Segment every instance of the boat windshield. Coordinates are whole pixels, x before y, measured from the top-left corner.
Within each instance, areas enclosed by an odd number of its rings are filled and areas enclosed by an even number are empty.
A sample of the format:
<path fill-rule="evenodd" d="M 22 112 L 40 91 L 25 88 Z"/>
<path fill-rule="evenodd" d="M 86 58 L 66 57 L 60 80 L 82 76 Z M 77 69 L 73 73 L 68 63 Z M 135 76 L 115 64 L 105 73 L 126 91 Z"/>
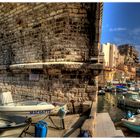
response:
<path fill-rule="evenodd" d="M 140 99 L 140 96 L 137 94 L 135 94 L 130 97 L 135 100 L 136 99 Z"/>
<path fill-rule="evenodd" d="M 140 99 L 140 95 L 138 94 L 127 94 L 126 96 L 127 98 L 136 100 Z"/>

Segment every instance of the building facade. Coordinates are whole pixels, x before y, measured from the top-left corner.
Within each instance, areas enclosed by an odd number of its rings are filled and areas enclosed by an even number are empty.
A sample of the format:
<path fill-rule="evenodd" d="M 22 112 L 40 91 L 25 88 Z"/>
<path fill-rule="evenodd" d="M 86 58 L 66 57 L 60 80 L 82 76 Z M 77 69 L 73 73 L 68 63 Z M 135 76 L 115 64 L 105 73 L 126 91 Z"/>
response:
<path fill-rule="evenodd" d="M 123 78 L 124 76 L 124 81 L 129 80 L 135 80 L 136 76 L 136 66 L 138 62 L 138 52 L 135 48 L 135 47 L 129 44 L 124 44 L 119 46 L 118 45 L 119 55 L 119 59 L 117 69 L 121 69 L 120 68 L 122 69 L 124 73 L 123 76 L 124 74 Z"/>
<path fill-rule="evenodd" d="M 115 72 L 115 69 L 118 62 L 118 50 L 116 45 L 108 43 L 104 44 L 102 46 L 102 51 L 104 54 L 104 62 L 105 60 L 104 67 L 104 71 L 105 81 L 113 81 Z"/>
<path fill-rule="evenodd" d="M 104 61 L 105 59 L 104 66 L 104 78 L 106 82 L 110 82 L 116 80 L 114 81 L 124 82 L 128 80 L 134 80 L 136 76 L 136 68 L 135 64 L 138 63 L 138 57 L 137 59 L 138 54 L 137 50 L 131 45 L 128 44 L 124 45 L 116 46 L 113 44 L 107 43 L 102 45 L 102 51 L 104 54 Z"/>
<path fill-rule="evenodd" d="M 104 54 L 105 66 L 108 67 L 112 67 L 110 68 L 116 67 L 118 60 L 119 53 L 118 52 L 117 46 L 113 44 L 107 43 L 102 45 L 102 50 L 101 50 Z"/>

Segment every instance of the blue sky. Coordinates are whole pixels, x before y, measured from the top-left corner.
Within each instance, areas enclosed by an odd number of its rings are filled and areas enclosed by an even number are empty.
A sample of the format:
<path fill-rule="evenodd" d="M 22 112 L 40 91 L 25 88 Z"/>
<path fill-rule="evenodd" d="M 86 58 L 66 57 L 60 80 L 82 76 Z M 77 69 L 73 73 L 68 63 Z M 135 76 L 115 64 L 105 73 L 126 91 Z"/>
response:
<path fill-rule="evenodd" d="M 129 43 L 133 45 L 140 51 L 140 3 L 130 3 L 126 2 L 128 3 L 104 3 L 103 16 L 102 26 L 101 43 L 105 43 L 108 42 L 113 43 L 117 45 Z"/>

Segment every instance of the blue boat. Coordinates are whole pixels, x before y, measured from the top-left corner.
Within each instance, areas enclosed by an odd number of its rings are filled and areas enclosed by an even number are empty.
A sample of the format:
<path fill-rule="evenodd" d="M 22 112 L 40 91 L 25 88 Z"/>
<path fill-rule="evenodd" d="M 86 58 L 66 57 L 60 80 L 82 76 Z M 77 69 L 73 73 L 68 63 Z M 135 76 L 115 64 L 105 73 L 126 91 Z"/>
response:
<path fill-rule="evenodd" d="M 125 86 L 121 85 L 117 85 L 116 87 L 116 91 L 119 92 L 127 92 L 128 90 L 129 89 Z"/>
<path fill-rule="evenodd" d="M 127 119 L 123 119 L 121 120 L 124 126 L 131 130 L 135 132 L 140 133 L 140 114 L 136 115 L 135 115 L 132 117 Z"/>

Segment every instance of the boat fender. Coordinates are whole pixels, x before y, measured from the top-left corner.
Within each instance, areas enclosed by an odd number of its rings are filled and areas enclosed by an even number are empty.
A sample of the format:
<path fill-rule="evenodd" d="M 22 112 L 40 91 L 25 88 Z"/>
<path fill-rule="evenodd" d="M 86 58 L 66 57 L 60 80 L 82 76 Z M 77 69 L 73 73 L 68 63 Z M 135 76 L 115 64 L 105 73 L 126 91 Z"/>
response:
<path fill-rule="evenodd" d="M 60 108 L 58 112 L 58 116 L 62 119 L 64 119 L 64 118 L 66 114 L 66 112 L 64 108 L 62 108 L 64 107 Z"/>
<path fill-rule="evenodd" d="M 140 109 L 137 109 L 137 113 L 140 114 Z"/>
<path fill-rule="evenodd" d="M 128 111 L 127 114 L 127 119 L 134 117 L 134 114 L 130 111 Z"/>

